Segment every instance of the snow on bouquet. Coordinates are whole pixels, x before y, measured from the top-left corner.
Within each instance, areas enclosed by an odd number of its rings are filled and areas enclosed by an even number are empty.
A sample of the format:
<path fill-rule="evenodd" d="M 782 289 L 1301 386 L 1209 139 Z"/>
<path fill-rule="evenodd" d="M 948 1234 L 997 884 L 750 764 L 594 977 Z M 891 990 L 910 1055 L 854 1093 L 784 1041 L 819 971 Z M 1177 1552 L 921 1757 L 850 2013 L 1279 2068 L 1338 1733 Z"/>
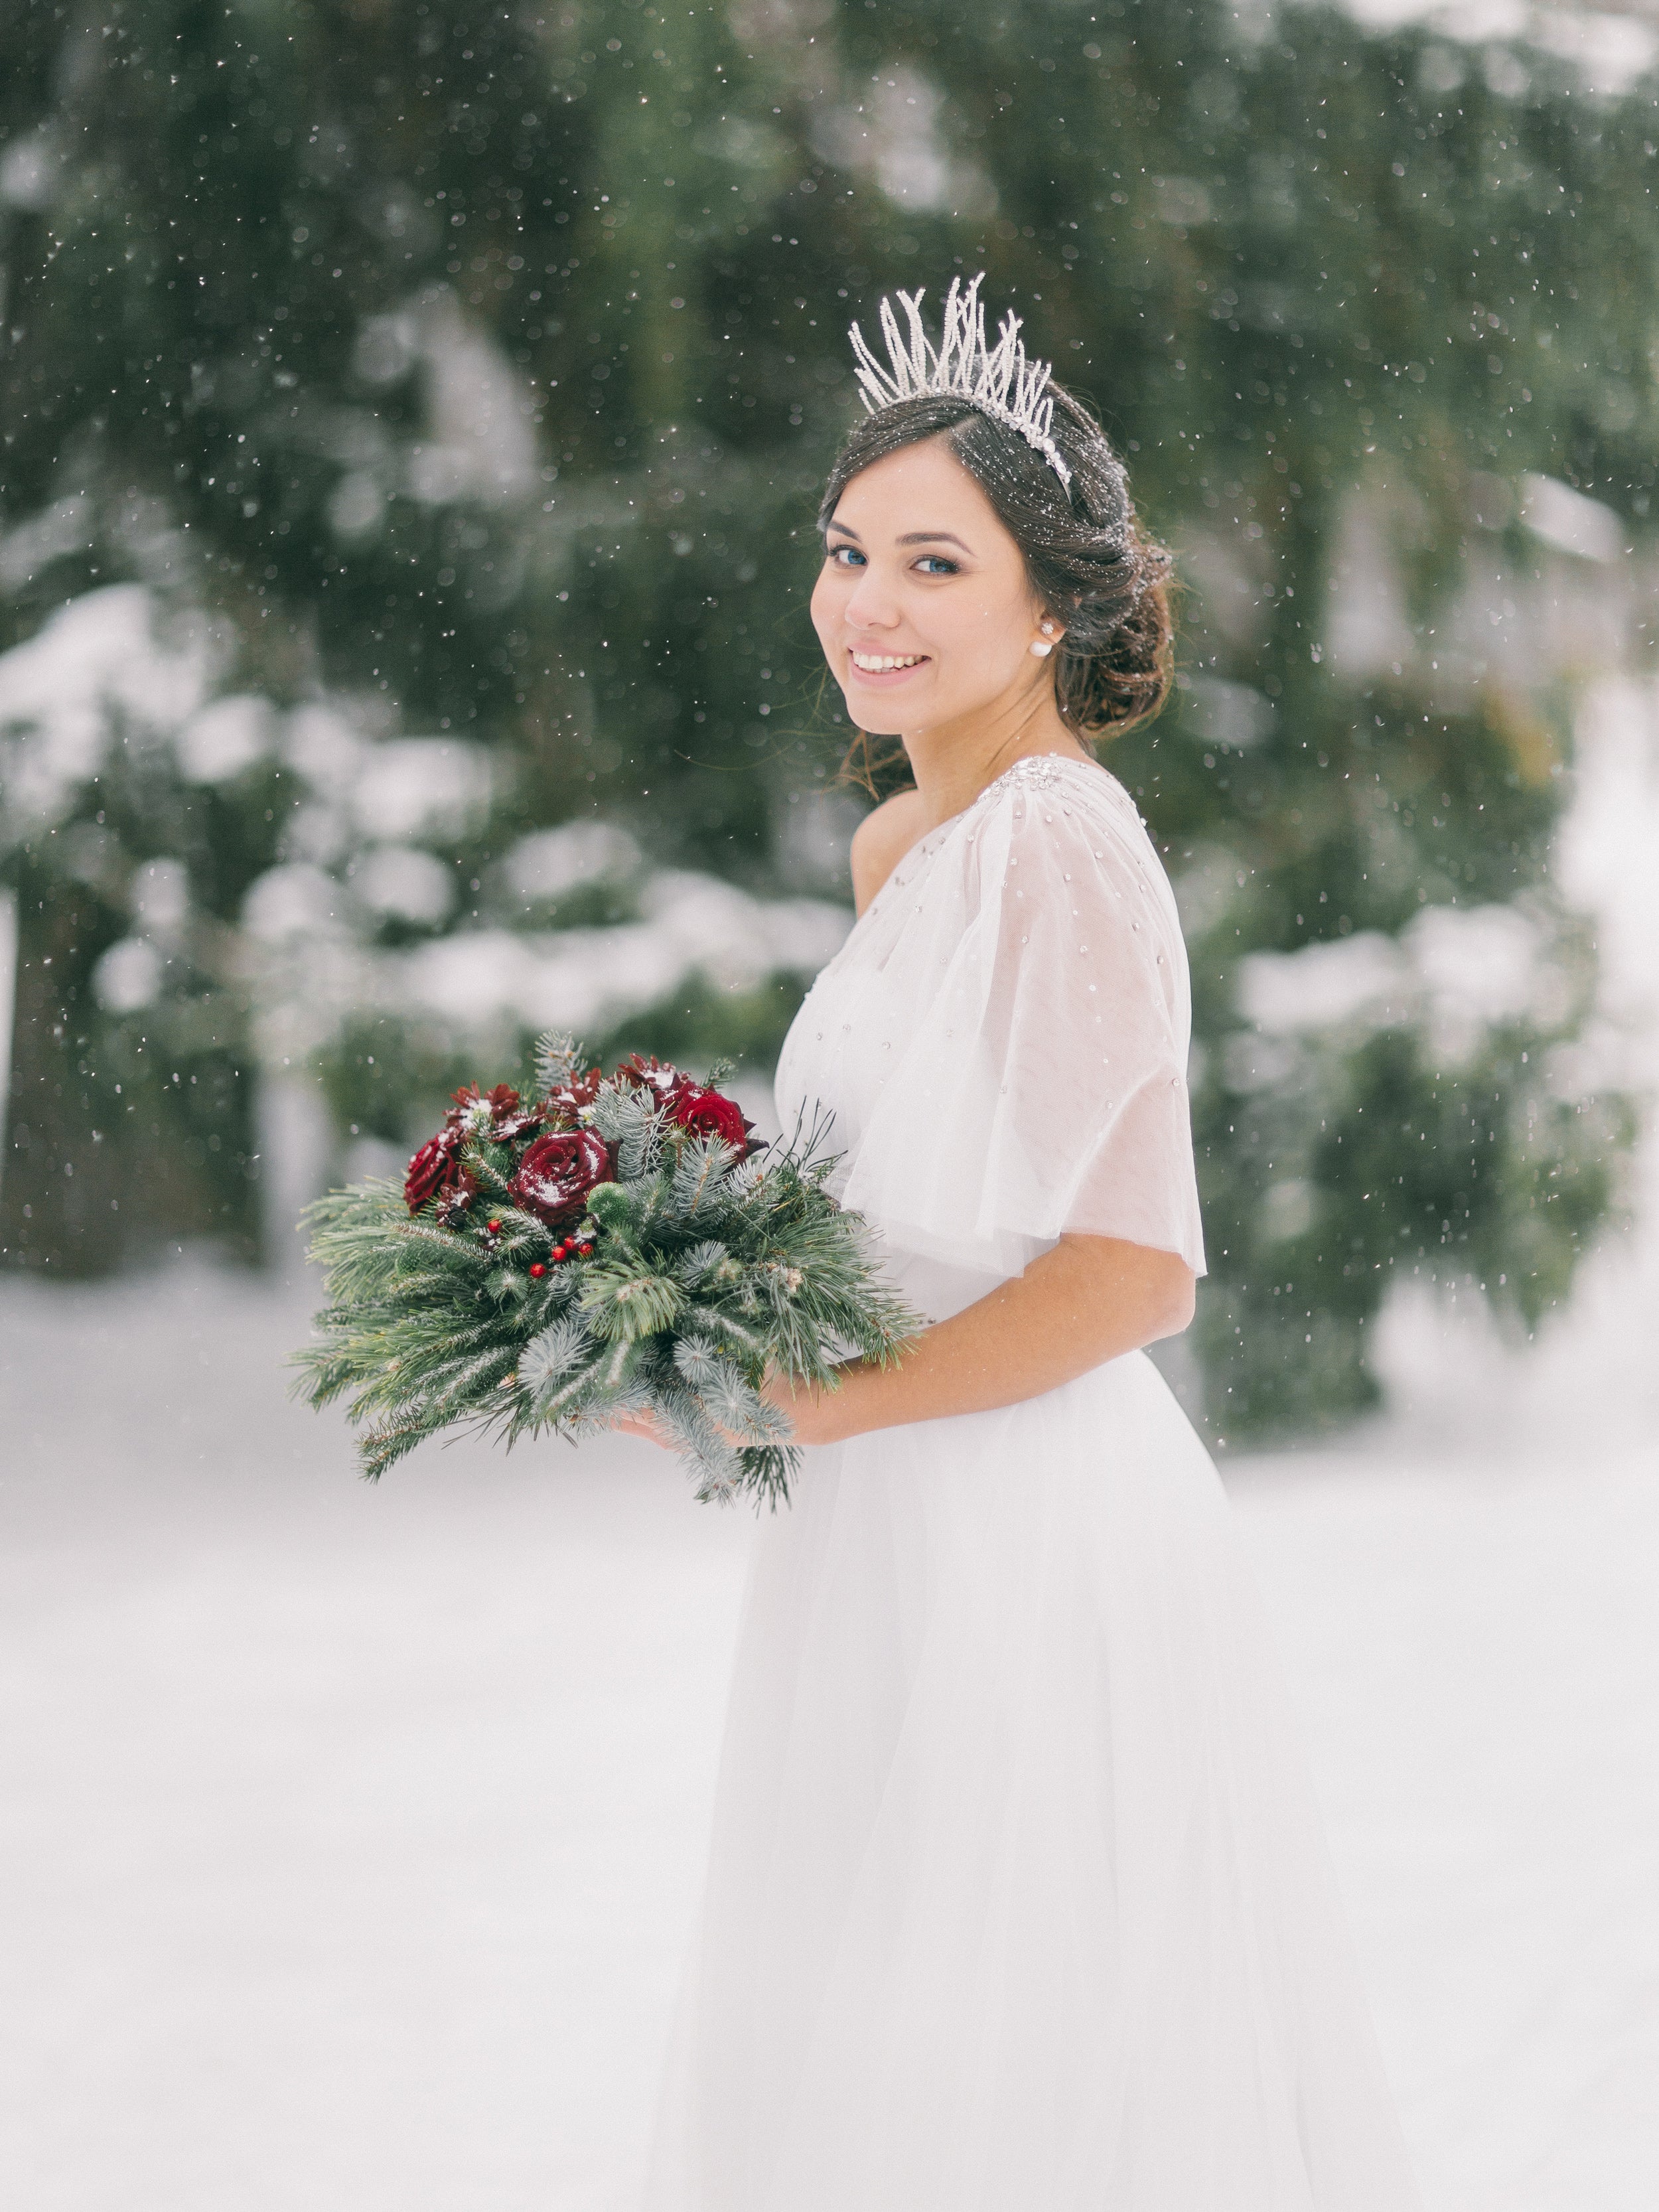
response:
<path fill-rule="evenodd" d="M 326 1270 L 329 1304 L 316 1318 L 318 1340 L 295 1356 L 304 1395 L 318 1408 L 349 1393 L 353 1422 L 374 1422 L 358 1446 L 364 1471 L 373 1480 L 425 1438 L 454 1425 L 482 1426 L 507 1439 L 550 1430 L 574 1439 L 630 1414 L 651 1414 L 695 1474 L 700 1498 L 785 1498 L 799 1458 L 787 1416 L 760 1393 L 768 1373 L 833 1387 L 839 1360 L 855 1354 L 886 1364 L 921 1323 L 879 1276 L 859 1217 L 830 1196 L 820 1127 L 783 1146 L 760 1146 L 736 1102 L 675 1067 L 635 1055 L 608 1075 L 582 1070 L 572 1041 L 550 1036 L 538 1045 L 533 1103 L 507 1085 L 458 1091 L 439 1132 L 412 1157 L 404 1184 L 378 1178 L 322 1198 L 307 1210 L 312 1258 Z"/>

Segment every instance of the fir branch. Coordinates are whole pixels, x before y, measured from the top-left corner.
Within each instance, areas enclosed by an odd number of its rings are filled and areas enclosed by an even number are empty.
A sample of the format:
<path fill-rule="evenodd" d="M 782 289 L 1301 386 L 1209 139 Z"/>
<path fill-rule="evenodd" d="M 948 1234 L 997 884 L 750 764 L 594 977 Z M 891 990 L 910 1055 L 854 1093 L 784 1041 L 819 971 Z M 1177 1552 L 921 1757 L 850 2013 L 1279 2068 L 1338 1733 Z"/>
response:
<path fill-rule="evenodd" d="M 590 1390 L 606 1386 L 606 1362 L 597 1360 L 582 1368 L 560 1383 L 544 1390 L 533 1402 L 537 1419 L 546 1425 L 570 1420 Z"/>
<path fill-rule="evenodd" d="M 711 1272 L 728 1257 L 726 1246 L 717 1241 L 704 1239 L 693 1245 L 678 1256 L 676 1270 L 679 1279 L 689 1289 L 696 1290 L 701 1286 Z"/>
<path fill-rule="evenodd" d="M 786 1443 L 794 1433 L 787 1415 L 735 1371 L 724 1368 L 714 1386 L 702 1395 L 708 1412 L 723 1431 L 744 1445 Z"/>
<path fill-rule="evenodd" d="M 696 1494 L 700 1500 L 727 1502 L 736 1495 L 744 1474 L 741 1455 L 722 1434 L 696 1396 L 684 1391 L 666 1390 L 659 1394 L 652 1408 L 671 1441 L 676 1444 L 698 1481 Z"/>
<path fill-rule="evenodd" d="M 532 1393 L 538 1397 L 548 1387 L 562 1382 L 574 1370 L 586 1362 L 597 1347 L 598 1340 L 577 1315 L 566 1315 L 531 1340 L 520 1358 L 519 1372 Z"/>
<path fill-rule="evenodd" d="M 571 1033 L 549 1030 L 538 1038 L 534 1048 L 533 1062 L 536 1084 L 543 1096 L 570 1082 L 579 1073 L 583 1054 L 580 1044 Z"/>
<path fill-rule="evenodd" d="M 617 1182 L 629 1186 L 654 1170 L 661 1154 L 663 1119 L 658 1100 L 649 1090 L 611 1079 L 601 1085 L 586 1116 L 591 1127 L 614 1150 Z"/>
<path fill-rule="evenodd" d="M 711 1212 L 725 1194 L 722 1185 L 738 1160 L 736 1148 L 717 1137 L 694 1137 L 682 1146 L 672 1176 L 672 1195 L 675 1208 L 688 1223 L 695 1222 L 703 1212 Z"/>
<path fill-rule="evenodd" d="M 752 1152 L 731 1170 L 729 1180 L 733 1194 L 741 1199 L 749 1199 L 757 1194 L 777 1170 L 769 1158 L 765 1160 Z"/>
<path fill-rule="evenodd" d="M 673 1189 L 672 1176 L 659 1171 L 647 1177 L 641 1176 L 631 1188 L 635 1194 L 629 1214 L 629 1235 L 637 1245 L 649 1242 L 652 1230 L 665 1224 Z"/>
<path fill-rule="evenodd" d="M 675 1368 L 694 1391 L 702 1395 L 715 1386 L 723 1370 L 723 1362 L 705 1341 L 694 1335 L 686 1335 L 679 1339 L 673 1346 L 672 1357 Z"/>

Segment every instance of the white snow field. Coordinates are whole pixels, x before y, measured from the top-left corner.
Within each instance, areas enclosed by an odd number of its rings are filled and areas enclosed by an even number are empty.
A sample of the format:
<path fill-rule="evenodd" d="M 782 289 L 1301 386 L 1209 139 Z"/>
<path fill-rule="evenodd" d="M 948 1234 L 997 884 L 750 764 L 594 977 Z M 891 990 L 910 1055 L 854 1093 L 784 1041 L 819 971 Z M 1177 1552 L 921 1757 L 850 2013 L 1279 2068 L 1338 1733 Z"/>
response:
<path fill-rule="evenodd" d="M 0 2173 L 21 2212 L 619 2212 L 633 2202 L 711 1791 L 722 1698 L 751 1520 L 695 1504 L 667 1459 L 623 1440 L 573 1451 L 427 1450 L 373 1490 L 355 1479 L 343 1423 L 289 1402 L 280 1358 L 304 1334 L 304 1297 L 185 1267 L 142 1282 L 57 1291 L 0 1285 Z M 1659 2197 L 1659 1780 L 1654 1749 L 1659 1701 L 1659 1448 L 1620 1364 L 1561 1346 L 1517 1368 L 1480 1335 L 1420 1313 L 1395 1323 L 1425 1384 L 1415 1409 L 1340 1448 L 1237 1462 L 1226 1474 L 1295 1680 L 1390 2066 L 1432 2212 L 1650 2212 Z M 1572 1335 L 1603 1343 L 1658 1297 L 1626 1261 Z"/>

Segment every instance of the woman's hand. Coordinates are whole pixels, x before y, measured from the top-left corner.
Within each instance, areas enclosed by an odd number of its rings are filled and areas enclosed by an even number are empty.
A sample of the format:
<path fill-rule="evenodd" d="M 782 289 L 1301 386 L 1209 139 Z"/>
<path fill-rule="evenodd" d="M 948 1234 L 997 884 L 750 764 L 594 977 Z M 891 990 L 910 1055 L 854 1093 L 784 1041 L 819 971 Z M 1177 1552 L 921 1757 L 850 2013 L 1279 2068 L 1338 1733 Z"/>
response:
<path fill-rule="evenodd" d="M 665 1449 L 676 1449 L 674 1443 L 659 1426 L 653 1414 L 645 1413 L 621 1417 L 610 1425 L 617 1431 L 635 1436 Z"/>
<path fill-rule="evenodd" d="M 838 1441 L 849 1431 L 838 1401 L 847 1386 L 833 1390 L 794 1384 L 775 1372 L 763 1385 L 761 1395 L 786 1413 L 791 1423 L 793 1443 L 811 1445 Z M 671 1450 L 678 1448 L 650 1412 L 622 1416 L 611 1425 L 616 1430 Z M 728 1443 L 741 1444 L 750 1440 L 721 1430 Z"/>
<path fill-rule="evenodd" d="M 854 1431 L 848 1425 L 843 1399 L 847 1392 L 848 1377 L 862 1363 L 855 1363 L 842 1371 L 843 1379 L 836 1389 L 794 1383 L 776 1372 L 769 1376 L 762 1388 L 761 1396 L 787 1414 L 793 1428 L 790 1442 L 801 1446 L 811 1446 L 838 1442 Z"/>

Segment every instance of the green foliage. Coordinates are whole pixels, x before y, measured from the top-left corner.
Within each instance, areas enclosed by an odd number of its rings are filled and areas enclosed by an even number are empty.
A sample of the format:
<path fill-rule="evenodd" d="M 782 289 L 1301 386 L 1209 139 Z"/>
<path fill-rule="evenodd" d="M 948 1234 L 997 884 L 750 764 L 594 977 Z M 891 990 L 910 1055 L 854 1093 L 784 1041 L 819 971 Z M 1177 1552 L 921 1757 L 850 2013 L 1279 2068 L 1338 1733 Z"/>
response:
<path fill-rule="evenodd" d="M 247 1044 L 250 991 L 235 926 L 242 894 L 272 860 L 278 838 L 263 802 L 271 797 L 269 778 L 254 769 L 231 788 L 191 787 L 163 737 L 131 716 L 120 716 L 101 774 L 88 788 L 78 816 L 31 837 L 25 810 L 4 805 L 9 786 L 28 783 L 30 732 L 6 744 L 0 703 L 0 881 L 15 894 L 20 945 L 12 1030 L 15 1042 L 0 1255 L 66 1273 L 97 1274 L 146 1257 L 174 1237 L 207 1237 L 244 1263 L 260 1256 L 254 1069 Z M 126 955 L 150 970 L 155 984 L 125 993 L 109 963 Z"/>
<path fill-rule="evenodd" d="M 1220 1425 L 1241 1406 L 1247 1426 L 1306 1431 L 1370 1406 L 1377 1390 L 1366 1361 L 1366 1331 L 1394 1278 L 1470 1283 L 1515 1334 L 1533 1332 L 1567 1297 L 1576 1264 L 1618 1198 L 1613 1167 L 1633 1135 L 1630 1104 L 1621 1098 L 1564 1099 L 1550 1079 L 1549 1039 L 1533 1029 L 1502 1031 L 1468 1059 L 1427 1060 L 1421 1040 L 1406 1028 L 1267 1041 L 1237 1033 L 1239 1049 L 1214 1058 L 1198 1097 L 1200 1182 L 1209 1218 L 1238 1224 L 1211 1247 L 1212 1280 L 1198 1320 L 1199 1345 Z"/>
<path fill-rule="evenodd" d="M 316 1317 L 318 1341 L 295 1357 L 313 1407 L 349 1396 L 351 1419 L 373 1423 L 360 1446 L 364 1472 L 374 1480 L 423 1440 L 458 1423 L 515 1437 L 550 1431 L 575 1437 L 630 1413 L 650 1413 L 678 1445 L 704 1498 L 783 1499 L 798 1459 L 787 1419 L 759 1394 L 768 1372 L 830 1388 L 846 1354 L 887 1363 L 921 1324 L 882 1280 L 863 1242 L 860 1218 L 836 1207 L 825 1186 L 832 1163 L 811 1131 L 762 1157 L 680 1129 L 649 1092 L 610 1080 L 582 1117 L 611 1143 L 619 1179 L 592 1189 L 580 1227 L 557 1233 L 493 1194 L 508 1188 L 511 1150 L 475 1139 L 462 1155 L 483 1192 L 451 1224 L 410 1212 L 398 1184 L 374 1179 L 320 1200 L 308 1210 L 313 1258 L 327 1271 L 329 1305 Z M 561 1041 L 545 1040 L 538 1058 L 546 1074 L 562 1081 L 574 1058 Z"/>
<path fill-rule="evenodd" d="M 8 152 L 40 142 L 39 181 L 0 217 L 8 331 L 0 387 L 7 545 L 35 544 L 0 607 L 0 645 L 94 583 L 133 576 L 214 607 L 240 641 L 239 681 L 287 706 L 331 689 L 368 702 L 389 727 L 467 735 L 503 765 L 488 813 L 427 840 L 462 895 L 453 922 L 385 924 L 387 935 L 489 924 L 492 865 L 521 830 L 599 813 L 626 821 L 653 855 L 788 888 L 781 812 L 832 773 L 837 714 L 816 706 L 808 523 L 823 465 L 852 406 L 843 330 L 884 289 L 979 267 L 1127 448 L 1143 511 L 1183 556 L 1182 686 L 1170 715 L 1110 754 L 1160 838 L 1189 916 L 1200 1063 L 1195 1099 L 1213 1273 L 1200 1317 L 1216 1415 L 1229 1431 L 1345 1410 L 1368 1395 L 1364 1332 L 1401 1264 L 1550 1304 L 1617 1201 L 1628 1109 L 1573 1097 L 1561 1051 L 1592 1001 L 1587 967 L 1567 1013 L 1518 1014 L 1449 1072 L 1421 1026 L 1336 1026 L 1269 1092 L 1239 1073 L 1255 1036 L 1239 995 L 1249 961 L 1405 929 L 1420 908 L 1528 901 L 1566 943 L 1547 854 L 1571 784 L 1571 666 L 1550 661 L 1498 614 L 1548 594 L 1519 491 L 1531 471 L 1590 493 L 1635 537 L 1650 528 L 1659 429 L 1650 321 L 1659 288 L 1652 83 L 1591 99 L 1571 64 L 1522 44 L 1458 45 L 1431 26 L 1371 34 L 1340 8 L 1035 0 L 971 9 L 934 0 L 776 0 L 668 10 L 608 0 L 487 10 L 110 0 L 90 59 L 79 20 L 11 1 L 0 124 Z M 233 955 L 236 903 L 256 870 L 310 854 L 302 792 L 227 786 L 208 838 L 180 817 L 123 837 L 94 912 L 58 833 L 3 863 L 22 892 L 19 1045 L 4 1237 L 46 1158 L 160 1194 L 182 1225 L 246 1193 L 190 1196 L 160 1103 L 115 1123 L 88 1073 L 115 1066 L 120 1021 L 90 991 L 88 962 L 128 925 L 137 867 L 186 846 L 193 901 L 225 923 L 198 943 Z M 412 1100 L 452 1089 L 468 1048 L 436 1021 L 375 1012 L 325 1049 L 340 1125 L 405 1142 Z M 618 1020 L 605 1048 L 770 1055 L 797 985 L 783 975 L 744 994 L 700 985 Z M 143 1018 L 172 1076 L 204 992 L 224 1106 L 213 1164 L 246 1161 L 252 1018 L 216 955 Z M 1397 600 L 1386 646 L 1344 646 L 1339 617 L 1364 594 Z M 536 918 L 563 927 L 621 917 L 612 885 L 585 886 Z M 104 1201 L 52 1231 L 98 1265 Z M 90 781 L 63 827 L 94 824 L 106 793 Z M 1371 566 L 1348 566 L 1356 517 L 1373 532 Z M 1286 1237 L 1288 1179 L 1316 1224 Z M 465 428 L 485 415 L 507 431 L 488 449 Z"/>

